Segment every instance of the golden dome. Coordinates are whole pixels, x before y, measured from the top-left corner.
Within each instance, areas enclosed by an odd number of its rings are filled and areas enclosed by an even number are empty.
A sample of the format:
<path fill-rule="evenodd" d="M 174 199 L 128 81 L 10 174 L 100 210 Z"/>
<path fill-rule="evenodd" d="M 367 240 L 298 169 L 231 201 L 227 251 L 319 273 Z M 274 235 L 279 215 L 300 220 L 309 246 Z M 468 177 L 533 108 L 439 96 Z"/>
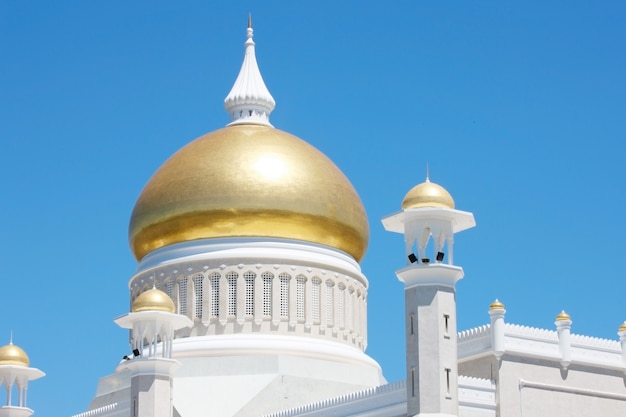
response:
<path fill-rule="evenodd" d="M 135 300 L 132 305 L 131 312 L 154 311 L 163 311 L 173 313 L 175 312 L 175 305 L 171 298 L 164 292 L 155 288 L 152 288 L 140 294 Z"/>
<path fill-rule="evenodd" d="M 567 314 L 563 309 L 561 313 L 559 313 L 556 317 L 556 321 L 560 321 L 571 320 L 571 318 L 569 314 Z"/>
<path fill-rule="evenodd" d="M 621 331 L 626 331 L 626 320 L 624 323 L 620 325 L 618 331 L 623 332 Z"/>
<path fill-rule="evenodd" d="M 442 207 L 454 209 L 455 205 L 453 198 L 446 189 L 439 185 L 431 182 L 427 177 L 426 181 L 414 187 L 407 193 L 402 202 L 402 209 L 406 209 L 428 207 Z"/>
<path fill-rule="evenodd" d="M 27 355 L 24 350 L 11 343 L 0 348 L 0 365 L 18 365 L 28 367 L 30 363 L 29 357 Z"/>
<path fill-rule="evenodd" d="M 131 249 L 138 260 L 156 249 L 176 243 L 206 238 L 235 237 L 270 237 L 303 240 L 333 247 L 348 253 L 358 261 L 364 256 L 369 237 L 369 227 L 362 202 L 350 182 L 334 163 L 314 147 L 292 135 L 269 126 L 242 124 L 227 127 L 204 135 L 184 147 L 167 160 L 151 178 L 137 200 L 130 220 L 129 235 Z"/>
<path fill-rule="evenodd" d="M 497 299 L 492 303 L 490 305 L 490 310 L 499 309 L 503 309 L 505 308 L 504 304 Z"/>

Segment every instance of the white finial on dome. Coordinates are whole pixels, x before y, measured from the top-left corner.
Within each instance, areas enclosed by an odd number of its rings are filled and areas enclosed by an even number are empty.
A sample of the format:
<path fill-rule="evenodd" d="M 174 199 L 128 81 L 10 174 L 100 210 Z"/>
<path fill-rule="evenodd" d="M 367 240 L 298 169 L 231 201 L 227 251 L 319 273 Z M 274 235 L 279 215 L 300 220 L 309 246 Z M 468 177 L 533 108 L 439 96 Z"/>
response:
<path fill-rule="evenodd" d="M 272 126 L 269 122 L 269 115 L 275 107 L 275 101 L 271 95 L 264 82 L 257 64 L 255 53 L 255 44 L 253 40 L 253 32 L 251 18 L 249 15 L 244 58 L 239 74 L 230 92 L 225 100 L 225 108 L 229 112 L 231 121 L 228 125 L 245 124 L 259 124 Z"/>

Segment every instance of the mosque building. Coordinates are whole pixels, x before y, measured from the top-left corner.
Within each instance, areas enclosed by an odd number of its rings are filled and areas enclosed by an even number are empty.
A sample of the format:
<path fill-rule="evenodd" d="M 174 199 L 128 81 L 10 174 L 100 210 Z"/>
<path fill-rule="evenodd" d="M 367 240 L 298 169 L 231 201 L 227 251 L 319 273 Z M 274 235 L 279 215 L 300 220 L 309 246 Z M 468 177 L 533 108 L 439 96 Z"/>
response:
<path fill-rule="evenodd" d="M 224 103 L 231 121 L 223 128 L 199 137 L 175 153 L 157 170 L 138 197 L 130 220 L 129 239 L 139 266 L 129 282 L 131 311 L 115 319 L 116 325 L 129 330 L 132 355 L 126 356 L 110 374 L 101 378 L 88 410 L 73 417 L 172 417 L 411 416 L 445 417 L 626 416 L 626 322 L 618 330 L 619 342 L 571 334 L 572 319 L 564 311 L 556 316 L 554 331 L 507 324 L 505 305 L 496 299 L 488 308 L 487 325 L 457 332 L 456 285 L 464 270 L 454 263 L 454 235 L 475 226 L 474 214 L 457 209 L 453 197 L 442 187 L 427 179 L 397 199 L 401 210 L 382 219 L 385 230 L 402 235 L 407 263 L 395 272 L 405 288 L 406 379 L 388 383 L 379 364 L 366 353 L 368 280 L 359 264 L 368 244 L 369 226 L 363 205 L 352 184 L 333 162 L 310 144 L 271 125 L 269 117 L 276 104 L 263 80 L 256 61 L 253 29 L 249 22 L 242 69 Z M 43 376 L 22 349 L 12 343 L 0 348 L 0 381 L 7 391 L 6 405 L 0 407 L 0 416 L 31 416 L 25 397 L 29 381 Z"/>

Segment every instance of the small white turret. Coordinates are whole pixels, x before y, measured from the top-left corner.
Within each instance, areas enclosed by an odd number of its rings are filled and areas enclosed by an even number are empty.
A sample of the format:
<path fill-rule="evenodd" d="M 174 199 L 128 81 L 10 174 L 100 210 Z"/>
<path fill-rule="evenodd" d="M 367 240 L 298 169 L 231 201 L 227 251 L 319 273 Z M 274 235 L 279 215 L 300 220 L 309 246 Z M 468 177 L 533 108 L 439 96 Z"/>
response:
<path fill-rule="evenodd" d="M 133 303 L 132 312 L 116 319 L 115 323 L 121 327 L 131 329 L 131 350 L 143 351 L 146 344 L 148 348 L 146 353 L 148 358 L 157 358 L 157 349 L 161 341 L 161 358 L 171 359 L 171 349 L 174 331 L 194 325 L 188 317 L 174 313 L 175 309 L 174 304 L 167 294 L 153 287 L 139 295 Z"/>
<path fill-rule="evenodd" d="M 0 385 L 4 385 L 6 392 L 6 405 L 0 407 L 0 417 L 27 417 L 33 414 L 33 410 L 27 407 L 27 398 L 28 382 L 45 376 L 45 373 L 36 368 L 29 367 L 30 361 L 26 353 L 20 347 L 13 344 L 11 339 L 10 344 L 0 347 Z M 17 388 L 18 397 L 15 402 L 13 395 L 14 388 Z M 17 401 L 17 405 L 13 404 Z"/>
<path fill-rule="evenodd" d="M 448 265 L 453 265 L 453 250 L 454 234 L 475 226 L 475 221 L 472 213 L 456 210 L 454 201 L 448 192 L 441 186 L 431 182 L 427 176 L 425 182 L 419 184 L 410 190 L 403 199 L 402 206 L 403 210 L 382 220 L 385 229 L 392 232 L 401 233 L 405 235 L 406 253 L 407 257 L 411 263 L 426 264 L 432 261 L 442 262 L 444 258 L 444 246 L 447 245 L 447 261 Z M 427 247 L 431 237 L 433 241 L 433 251 L 431 256 L 427 252 Z M 413 247 L 418 254 L 413 254 Z"/>
<path fill-rule="evenodd" d="M 172 359 L 172 343 L 175 331 L 183 328 L 190 327 L 193 323 L 189 318 L 175 313 L 174 304 L 167 294 L 153 287 L 139 295 L 133 303 L 131 312 L 114 320 L 120 327 L 131 329 L 131 347 L 133 351 L 133 357 L 125 356 L 124 360 L 118 367 L 118 371 L 131 371 L 131 410 L 136 416 L 172 417 L 172 397 L 171 392 L 173 371 L 180 366 L 179 362 Z"/>
<path fill-rule="evenodd" d="M 622 358 L 624 365 L 624 372 L 626 375 L 626 321 L 622 324 L 621 324 L 618 330 L 618 334 L 620 338 L 620 341 L 622 353 Z"/>
<path fill-rule="evenodd" d="M 567 370 L 571 361 L 571 329 L 572 321 L 569 315 L 564 310 L 556 316 L 555 323 L 557 330 L 559 341 L 559 348 L 561 355 L 561 360 L 560 362 L 563 370 Z"/>
<path fill-rule="evenodd" d="M 505 322 L 504 320 L 506 311 L 503 303 L 502 303 L 497 299 L 490 305 L 489 312 L 491 320 L 491 343 L 493 352 L 497 359 L 500 360 L 505 351 Z"/>

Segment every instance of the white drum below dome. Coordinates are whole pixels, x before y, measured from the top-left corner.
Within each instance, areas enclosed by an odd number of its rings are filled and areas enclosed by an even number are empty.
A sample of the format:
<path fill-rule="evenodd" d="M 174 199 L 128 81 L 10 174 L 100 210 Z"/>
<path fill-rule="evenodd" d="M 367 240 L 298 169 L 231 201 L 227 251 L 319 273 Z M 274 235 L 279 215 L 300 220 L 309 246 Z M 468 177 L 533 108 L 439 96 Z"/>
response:
<path fill-rule="evenodd" d="M 316 244 L 278 239 L 226 238 L 193 241 L 164 247 L 146 256 L 138 266 L 138 271 L 130 281 L 131 303 L 143 292 L 155 286 L 168 294 L 176 304 L 176 313 L 185 315 L 194 321 L 193 328 L 177 331 L 177 337 L 246 334 L 270 334 L 321 339 L 337 342 L 365 350 L 367 343 L 366 331 L 367 325 L 366 304 L 368 283 L 357 262 L 350 256 L 338 250 Z"/>

